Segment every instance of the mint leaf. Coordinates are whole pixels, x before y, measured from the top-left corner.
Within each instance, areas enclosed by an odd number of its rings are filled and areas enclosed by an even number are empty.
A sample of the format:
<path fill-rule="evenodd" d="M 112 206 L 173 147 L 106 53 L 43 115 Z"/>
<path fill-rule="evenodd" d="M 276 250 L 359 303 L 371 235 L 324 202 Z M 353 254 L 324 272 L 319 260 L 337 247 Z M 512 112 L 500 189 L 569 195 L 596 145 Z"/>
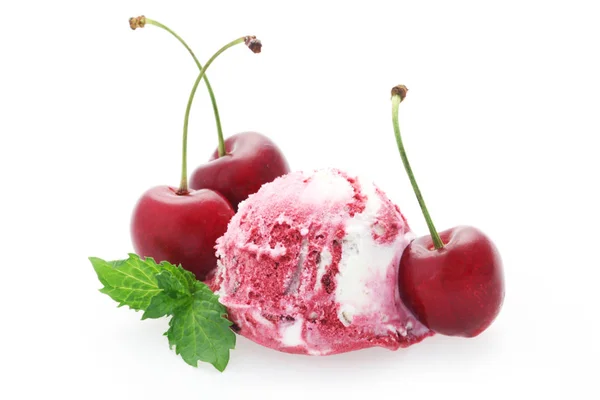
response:
<path fill-rule="evenodd" d="M 171 272 L 166 270 L 156 275 L 156 279 L 159 287 L 167 294 L 173 297 L 176 297 L 184 295 L 191 295 L 191 286 L 184 277 L 179 277 Z"/>
<path fill-rule="evenodd" d="M 93 257 L 89 258 L 103 287 L 100 291 L 108 295 L 121 306 L 126 305 L 135 310 L 145 311 L 141 319 L 172 316 L 166 334 L 171 348 L 175 347 L 175 351 L 190 365 L 197 366 L 198 361 L 209 362 L 220 371 L 224 370 L 228 363 L 230 350 L 235 347 L 236 337 L 230 327 L 232 323 L 225 318 L 227 311 L 207 285 L 195 279 L 195 275 L 179 266 L 162 261 L 159 265 L 151 258 L 142 259 L 134 254 L 130 254 L 127 260 L 107 261 Z"/>
<path fill-rule="evenodd" d="M 139 256 L 133 254 L 129 254 L 129 258 L 125 260 L 113 261 L 108 262 L 99 258 L 91 257 L 89 259 L 93 266 L 97 274 L 100 281 L 104 286 L 100 291 L 119 303 L 119 307 L 126 305 L 135 310 L 145 310 L 150 303 L 152 298 L 161 292 L 155 277 L 161 270 L 154 260 L 149 257 L 142 261 Z"/>
<path fill-rule="evenodd" d="M 141 319 L 152 318 L 159 318 L 168 315 L 173 315 L 176 308 L 183 306 L 190 302 L 192 295 L 190 286 L 186 277 L 182 274 L 175 275 L 168 270 L 166 270 L 156 275 L 156 280 L 159 288 L 163 291 L 153 297 Z"/>
<path fill-rule="evenodd" d="M 195 367 L 198 361 L 210 362 L 216 369 L 222 372 L 228 364 L 229 358 L 229 351 L 235 347 L 236 337 L 229 327 L 233 324 L 223 316 L 227 313 L 225 307 L 218 302 L 218 296 L 214 295 L 204 283 L 195 280 L 193 290 L 192 301 L 177 309 L 169 323 L 170 327 L 166 333 L 171 347 L 175 347 L 176 353 L 181 355 L 185 362 Z"/>
<path fill-rule="evenodd" d="M 193 273 L 184 269 L 179 265 L 176 266 L 165 261 L 164 260 L 161 264 L 164 270 L 168 271 L 173 274 L 174 278 L 175 278 L 184 286 L 188 287 L 192 290 L 197 280 Z"/>
<path fill-rule="evenodd" d="M 191 302 L 189 296 L 181 298 L 173 298 L 169 296 L 164 293 L 161 293 L 152 298 L 149 306 L 145 311 L 142 317 L 142 320 L 150 318 L 157 319 L 165 316 L 174 315 L 176 309 L 182 306 L 186 306 L 186 302 L 187 303 Z"/>

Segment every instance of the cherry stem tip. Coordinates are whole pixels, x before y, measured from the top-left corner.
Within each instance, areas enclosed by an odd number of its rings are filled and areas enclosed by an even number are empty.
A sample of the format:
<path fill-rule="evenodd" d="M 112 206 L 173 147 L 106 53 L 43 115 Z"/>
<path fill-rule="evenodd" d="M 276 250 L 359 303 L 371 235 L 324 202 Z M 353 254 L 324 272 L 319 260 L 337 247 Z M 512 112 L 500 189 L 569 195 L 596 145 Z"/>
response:
<path fill-rule="evenodd" d="M 144 27 L 146 23 L 146 19 L 144 15 L 136 17 L 133 17 L 129 19 L 130 28 L 133 30 Z"/>

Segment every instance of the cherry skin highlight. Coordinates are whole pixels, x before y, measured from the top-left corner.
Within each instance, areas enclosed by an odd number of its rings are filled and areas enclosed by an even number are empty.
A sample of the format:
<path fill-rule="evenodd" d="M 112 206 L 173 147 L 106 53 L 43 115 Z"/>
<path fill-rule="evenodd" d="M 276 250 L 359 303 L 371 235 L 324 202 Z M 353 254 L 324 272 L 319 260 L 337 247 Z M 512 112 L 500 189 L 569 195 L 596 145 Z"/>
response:
<path fill-rule="evenodd" d="M 143 257 L 152 257 L 158 262 L 166 260 L 175 265 L 180 264 L 186 269 L 194 273 L 199 280 L 204 279 L 206 275 L 216 267 L 216 258 L 214 248 L 216 240 L 225 233 L 228 223 L 234 214 L 234 210 L 226 199 L 217 192 L 205 189 L 196 191 L 190 190 L 185 194 L 177 194 L 179 189 L 167 186 L 157 186 L 144 193 L 138 202 L 134 210 L 131 223 L 131 236 L 136 253 Z"/>
<path fill-rule="evenodd" d="M 288 163 L 280 150 L 272 140 L 262 134 L 254 132 L 244 132 L 233 135 L 225 140 L 226 155 L 219 157 L 217 151 L 214 152 L 209 162 L 198 167 L 192 174 L 190 178 L 190 188 L 195 189 L 211 189 L 223 194 L 236 211 L 240 202 L 246 199 L 249 195 L 257 192 L 263 184 L 273 181 L 277 177 L 287 174 L 290 170 Z"/>
<path fill-rule="evenodd" d="M 504 299 L 505 291 L 502 263 L 499 252 L 489 238 L 478 229 L 467 226 L 459 226 L 439 233 L 445 247 L 437 250 L 430 235 L 415 239 L 405 250 L 401 259 L 398 280 L 400 296 L 407 306 L 423 324 L 437 333 L 452 336 L 474 337 L 481 333 L 494 321 L 500 310 Z"/>

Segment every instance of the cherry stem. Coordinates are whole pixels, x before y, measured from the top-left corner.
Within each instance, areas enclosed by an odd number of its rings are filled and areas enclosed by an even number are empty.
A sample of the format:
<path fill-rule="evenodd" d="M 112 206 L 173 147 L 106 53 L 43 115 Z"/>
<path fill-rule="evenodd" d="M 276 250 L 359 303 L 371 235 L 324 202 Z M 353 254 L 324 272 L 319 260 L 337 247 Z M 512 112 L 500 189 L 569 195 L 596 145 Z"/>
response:
<path fill-rule="evenodd" d="M 404 167 L 408 176 L 414 192 L 416 196 L 420 207 L 424 216 L 436 249 L 442 249 L 444 245 L 434 225 L 424 201 L 423 197 L 416 181 L 406 154 L 402 140 L 399 127 L 398 116 L 399 105 L 404 99 L 408 90 L 405 85 L 398 85 L 392 89 L 392 117 L 394 130 L 398 148 Z"/>
<path fill-rule="evenodd" d="M 182 170 L 180 187 L 177 193 L 182 195 L 189 193 L 187 177 L 187 142 L 189 117 L 194 97 L 198 86 L 200 82 L 205 75 L 207 69 L 218 56 L 229 48 L 241 43 L 245 43 L 254 53 L 260 53 L 262 45 L 260 41 L 254 36 L 244 36 L 233 41 L 224 46 L 220 49 L 209 59 L 201 70 L 194 84 L 187 103 L 184 121 L 183 134 L 182 161 Z"/>
<path fill-rule="evenodd" d="M 130 25 L 132 29 L 141 28 L 146 24 L 150 24 L 163 29 L 168 32 L 178 40 L 188 51 L 194 60 L 199 70 L 202 71 L 202 66 L 192 50 L 182 38 L 171 29 L 159 22 L 143 16 L 140 16 L 130 19 Z M 207 76 L 205 76 L 204 79 L 212 104 L 217 129 L 218 141 L 218 156 L 221 157 L 226 154 L 225 145 L 219 113 L 213 90 Z"/>

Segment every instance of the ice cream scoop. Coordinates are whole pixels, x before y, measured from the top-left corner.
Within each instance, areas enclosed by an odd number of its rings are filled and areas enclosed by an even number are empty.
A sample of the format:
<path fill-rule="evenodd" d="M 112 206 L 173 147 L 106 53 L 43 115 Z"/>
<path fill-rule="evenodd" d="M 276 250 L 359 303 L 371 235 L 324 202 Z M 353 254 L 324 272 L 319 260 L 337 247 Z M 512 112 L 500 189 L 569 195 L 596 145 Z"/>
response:
<path fill-rule="evenodd" d="M 260 190 L 241 203 L 225 234 L 217 240 L 218 267 L 209 283 L 227 309 L 237 331 L 242 335 L 262 345 L 285 352 L 318 355 L 327 355 L 377 346 L 394 350 L 420 341 L 433 333 L 416 319 L 401 301 L 398 290 L 398 267 L 403 251 L 414 236 L 399 209 L 373 184 L 336 170 L 327 169 L 308 173 L 296 172 L 288 174 L 262 186 Z"/>

